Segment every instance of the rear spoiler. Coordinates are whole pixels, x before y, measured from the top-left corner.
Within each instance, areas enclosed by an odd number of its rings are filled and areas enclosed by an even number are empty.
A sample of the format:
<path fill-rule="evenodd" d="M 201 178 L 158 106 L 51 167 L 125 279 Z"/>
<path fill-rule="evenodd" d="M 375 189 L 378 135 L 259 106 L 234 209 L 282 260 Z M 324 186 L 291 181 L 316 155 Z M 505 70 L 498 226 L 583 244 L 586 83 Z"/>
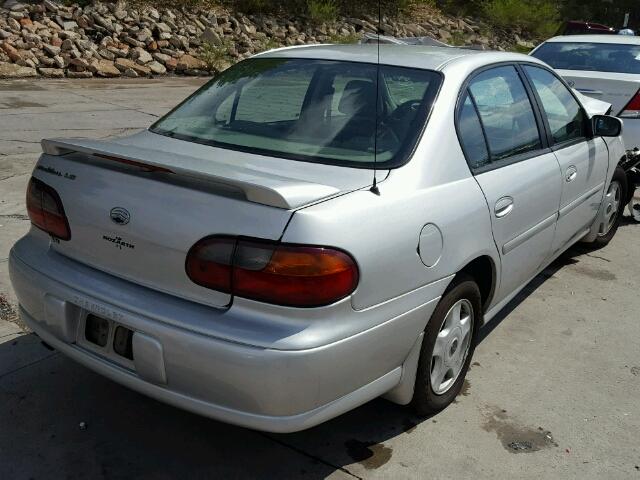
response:
<path fill-rule="evenodd" d="M 341 191 L 334 187 L 275 175 L 256 170 L 192 156 L 171 153 L 107 141 L 80 139 L 44 139 L 41 143 L 43 152 L 48 155 L 60 156 L 72 153 L 80 153 L 97 157 L 103 160 L 109 160 L 138 167 L 146 171 L 177 175 L 235 187 L 241 190 L 248 201 L 284 209 L 294 209 L 314 201 L 327 198 L 337 194 Z"/>

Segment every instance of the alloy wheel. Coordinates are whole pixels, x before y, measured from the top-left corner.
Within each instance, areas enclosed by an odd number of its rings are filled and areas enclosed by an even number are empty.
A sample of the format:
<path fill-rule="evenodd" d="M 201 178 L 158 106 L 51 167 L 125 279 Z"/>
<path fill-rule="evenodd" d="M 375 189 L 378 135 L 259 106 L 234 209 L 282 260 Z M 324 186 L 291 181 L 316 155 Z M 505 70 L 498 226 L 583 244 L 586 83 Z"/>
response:
<path fill-rule="evenodd" d="M 430 364 L 430 373 L 431 387 L 434 393 L 438 395 L 444 394 L 451 388 L 458 378 L 463 368 L 470 348 L 471 342 L 474 318 L 473 306 L 469 300 L 461 299 L 451 307 L 445 317 L 435 342 Z"/>
<path fill-rule="evenodd" d="M 616 223 L 619 214 L 621 201 L 622 201 L 622 189 L 620 183 L 616 181 L 612 181 L 610 185 L 604 200 L 604 221 L 601 226 L 598 236 L 606 236 L 611 230 Z"/>

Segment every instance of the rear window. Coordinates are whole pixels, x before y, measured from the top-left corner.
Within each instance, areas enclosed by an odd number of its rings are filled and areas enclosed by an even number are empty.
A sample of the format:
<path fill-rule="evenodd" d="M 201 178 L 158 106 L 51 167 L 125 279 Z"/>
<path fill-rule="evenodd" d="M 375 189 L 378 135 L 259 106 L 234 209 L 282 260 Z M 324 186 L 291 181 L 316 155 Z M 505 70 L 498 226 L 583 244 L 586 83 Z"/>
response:
<path fill-rule="evenodd" d="M 350 62 L 303 59 L 257 58 L 244 61 L 229 69 L 207 84 L 152 127 L 153 132 L 190 141 L 226 148 L 298 160 L 367 168 L 372 168 L 374 160 L 381 166 L 389 168 L 404 163 L 410 155 L 421 132 L 441 81 L 440 74 L 427 70 Z M 375 78 L 379 70 L 379 83 Z"/>
<path fill-rule="evenodd" d="M 630 45 L 602 43 L 572 42 L 549 42 L 540 46 L 532 55 L 557 69 L 593 71 L 640 74 L 640 45 Z"/>

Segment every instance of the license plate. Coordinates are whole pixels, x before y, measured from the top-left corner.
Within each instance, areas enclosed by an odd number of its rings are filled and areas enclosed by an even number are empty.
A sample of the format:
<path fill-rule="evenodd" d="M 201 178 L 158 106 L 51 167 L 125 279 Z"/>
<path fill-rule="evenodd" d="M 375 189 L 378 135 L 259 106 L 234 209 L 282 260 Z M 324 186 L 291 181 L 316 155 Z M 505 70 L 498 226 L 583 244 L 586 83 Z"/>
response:
<path fill-rule="evenodd" d="M 113 335 L 112 348 L 114 353 L 130 360 L 133 360 L 133 350 L 132 345 L 133 331 L 121 325 L 114 324 L 110 320 L 90 314 L 86 317 L 85 332 L 85 337 L 87 341 L 103 348 L 107 347 L 109 341 L 111 328 L 115 328 Z"/>

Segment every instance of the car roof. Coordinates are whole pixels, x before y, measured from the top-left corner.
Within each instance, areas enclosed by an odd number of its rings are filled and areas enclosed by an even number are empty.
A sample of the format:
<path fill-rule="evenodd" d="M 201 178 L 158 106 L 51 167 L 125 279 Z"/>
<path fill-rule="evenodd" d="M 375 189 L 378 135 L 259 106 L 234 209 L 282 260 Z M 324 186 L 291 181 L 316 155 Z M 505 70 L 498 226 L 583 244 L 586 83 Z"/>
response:
<path fill-rule="evenodd" d="M 597 43 L 620 44 L 640 45 L 640 37 L 636 36 L 624 35 L 600 34 L 591 34 L 587 35 L 567 35 L 554 37 L 545 41 L 545 43 L 551 42 L 582 43 Z"/>
<path fill-rule="evenodd" d="M 484 63 L 488 64 L 504 61 L 532 61 L 530 57 L 520 54 L 504 52 L 473 50 L 454 47 L 441 47 L 418 45 L 397 45 L 383 44 L 379 45 L 379 58 L 378 56 L 378 44 L 354 44 L 350 45 L 316 45 L 293 47 L 288 47 L 272 50 L 256 55 L 258 57 L 300 58 L 360 62 L 365 63 L 378 63 L 378 57 L 381 64 L 435 70 L 441 70 L 448 64 L 457 60 L 462 61 L 466 58 L 473 58 L 472 64 Z"/>

